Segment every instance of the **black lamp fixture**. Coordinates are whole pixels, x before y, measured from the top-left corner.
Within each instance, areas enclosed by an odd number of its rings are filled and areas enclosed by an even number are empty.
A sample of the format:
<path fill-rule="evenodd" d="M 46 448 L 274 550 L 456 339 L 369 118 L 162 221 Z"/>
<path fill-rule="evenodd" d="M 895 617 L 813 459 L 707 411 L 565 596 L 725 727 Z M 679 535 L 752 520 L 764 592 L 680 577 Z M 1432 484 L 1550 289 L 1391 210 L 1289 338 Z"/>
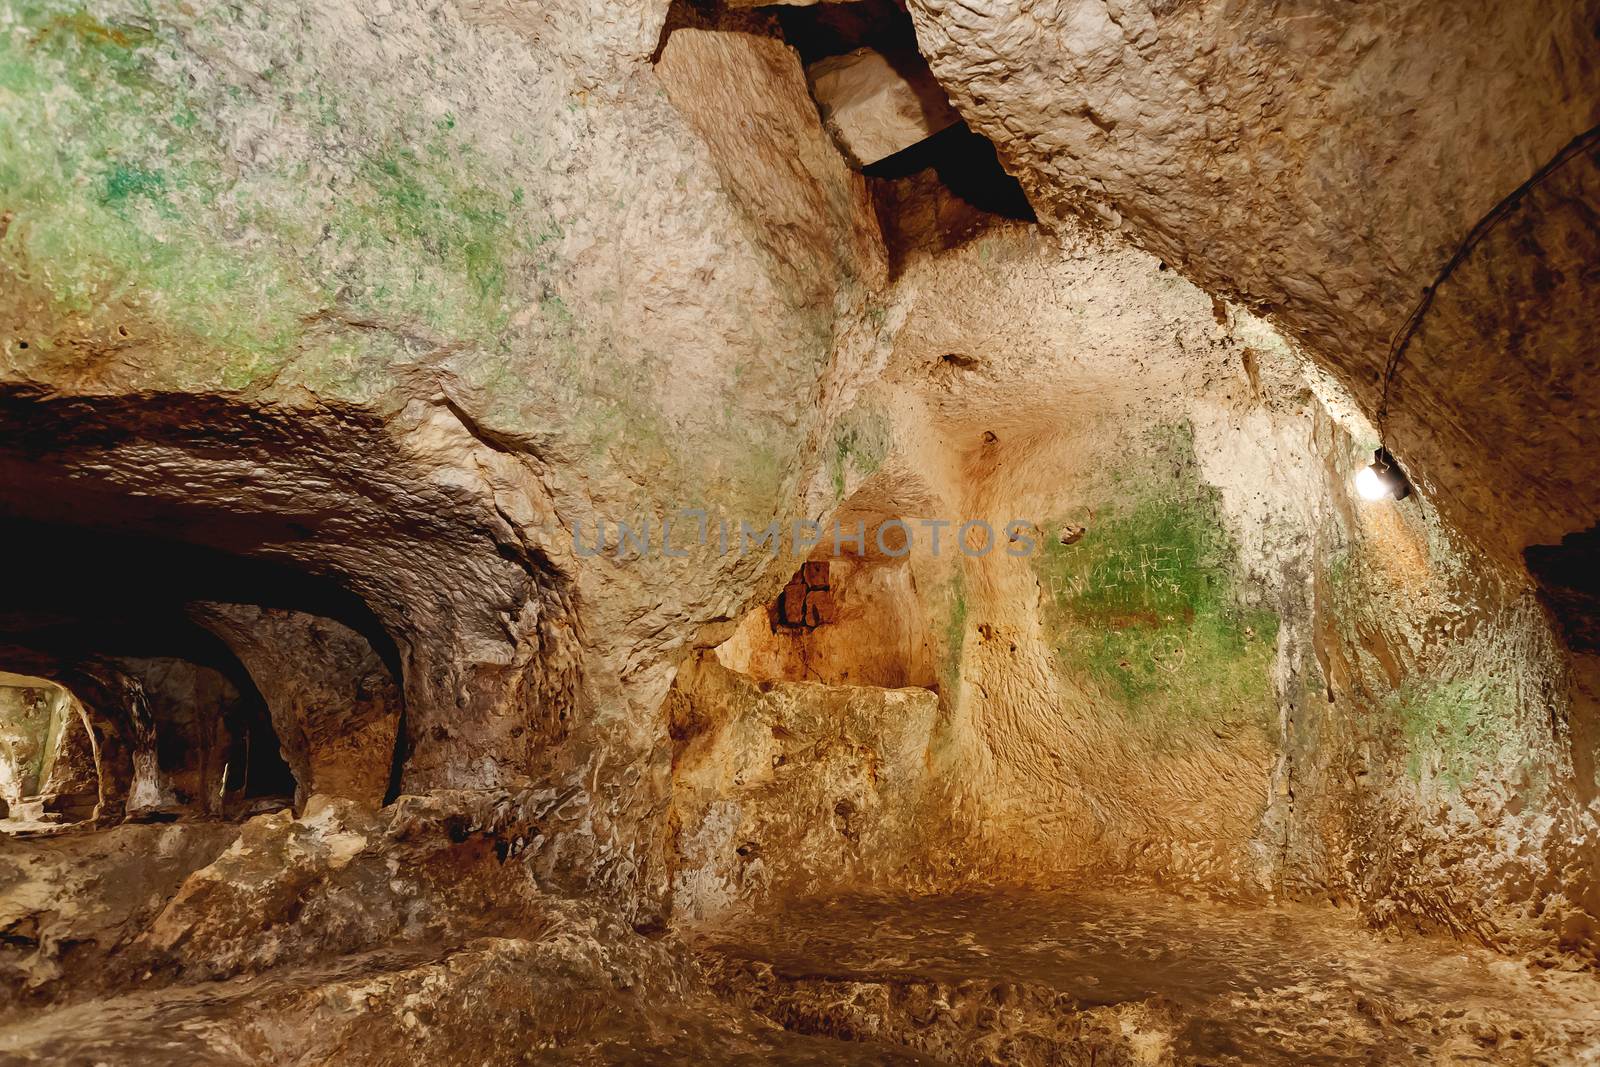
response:
<path fill-rule="evenodd" d="M 1406 498 L 1411 493 L 1411 486 L 1404 473 L 1387 449 L 1380 447 L 1374 451 L 1374 461 L 1357 473 L 1355 480 L 1356 489 L 1362 498 L 1369 501 L 1375 501 L 1388 497 L 1398 500 Z"/>

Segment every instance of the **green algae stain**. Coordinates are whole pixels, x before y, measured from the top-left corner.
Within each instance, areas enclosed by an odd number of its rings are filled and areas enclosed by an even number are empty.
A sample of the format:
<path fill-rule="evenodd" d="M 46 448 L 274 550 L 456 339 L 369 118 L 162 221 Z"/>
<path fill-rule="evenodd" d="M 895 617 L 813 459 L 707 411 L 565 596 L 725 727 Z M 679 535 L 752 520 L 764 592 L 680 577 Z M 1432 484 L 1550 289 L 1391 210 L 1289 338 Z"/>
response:
<path fill-rule="evenodd" d="M 1080 540 L 1067 546 L 1054 536 L 1046 537 L 1033 562 L 1045 596 L 1046 622 L 1064 669 L 1089 680 L 1131 720 L 1160 725 L 1246 721 L 1266 725 L 1276 707 L 1269 671 L 1276 650 L 1277 618 L 1273 613 L 1241 607 L 1235 586 L 1236 550 L 1223 524 L 1215 490 L 1199 481 L 1189 438 L 1181 432 L 1156 437 L 1150 461 L 1123 472 Z"/>
<path fill-rule="evenodd" d="M 100 204 L 119 208 L 131 199 L 143 199 L 170 210 L 165 175 L 158 170 L 151 170 L 138 166 L 119 163 L 113 166 L 105 176 L 99 196 Z"/>
<path fill-rule="evenodd" d="M 508 268 L 506 262 L 512 240 L 509 212 L 515 202 L 515 193 L 503 196 L 490 189 L 472 184 L 454 185 L 435 170 L 442 152 L 426 163 L 411 149 L 402 149 L 376 160 L 366 173 L 376 192 L 384 224 L 405 242 L 426 251 L 448 270 L 458 273 L 481 306 L 497 302 L 504 294 Z"/>
<path fill-rule="evenodd" d="M 17 5 L 0 22 L 0 196 L 14 217 L 0 270 L 40 289 L 57 317 L 120 324 L 132 315 L 169 340 L 171 358 L 147 369 L 172 385 L 242 387 L 280 372 L 293 359 L 325 367 L 347 386 L 382 376 L 380 365 L 414 355 L 417 338 L 509 350 L 513 284 L 536 279 L 551 261 L 545 245 L 559 230 L 519 188 L 484 176 L 498 171 L 462 142 L 454 115 L 423 121 L 404 111 L 374 121 L 291 55 L 278 56 L 272 87 L 193 55 L 204 28 L 168 28 L 143 6 L 106 4 L 98 18 L 78 6 L 45 1 Z M 265 127 L 300 132 L 311 155 L 268 155 L 243 163 L 225 148 L 242 114 Z M 315 360 L 305 350 L 308 323 L 352 317 L 383 328 L 387 341 L 344 346 L 335 359 Z M 355 351 L 374 362 L 352 369 Z M 570 314 L 555 329 L 573 334 Z"/>
<path fill-rule="evenodd" d="M 736 399 L 720 428 L 662 414 L 658 401 L 672 354 L 618 350 L 608 341 L 610 320 L 592 312 L 604 300 L 568 287 L 567 232 L 555 211 L 568 191 L 546 186 L 544 116 L 530 108 L 510 131 L 488 130 L 461 82 L 445 79 L 438 97 L 454 110 L 435 114 L 412 102 L 374 99 L 365 75 L 329 61 L 336 51 L 303 34 L 309 16 L 293 7 L 155 6 L 141 0 L 17 0 L 0 11 L 0 206 L 14 215 L 0 248 L 0 314 L 30 315 L 39 338 L 28 356 L 43 365 L 57 351 L 49 332 L 94 336 L 125 327 L 148 346 L 137 359 L 107 360 L 107 374 L 138 375 L 140 388 L 289 387 L 365 402 L 395 381 L 398 366 L 426 359 L 447 362 L 489 418 L 510 433 L 544 434 L 552 424 L 647 487 L 658 483 L 663 454 L 704 474 L 706 485 L 752 513 L 771 507 L 799 446 L 792 428 L 775 418 L 753 425 Z M 872 462 L 867 441 L 839 445 L 835 458 L 855 471 Z M 813 356 L 820 364 L 828 351 L 826 317 L 819 315 Z"/>
<path fill-rule="evenodd" d="M 493 168 L 457 135 L 455 119 L 448 117 L 403 138 L 396 137 L 357 168 L 358 183 L 330 226 L 336 241 L 362 253 L 349 269 L 351 298 L 374 313 L 413 319 L 441 333 L 506 352 L 514 309 L 513 293 L 537 287 L 545 292 L 533 304 L 554 355 L 577 360 L 575 316 L 542 281 L 553 272 L 554 242 L 562 233 L 557 220 L 543 216 L 521 186 L 504 185 L 489 174 Z"/>
<path fill-rule="evenodd" d="M 892 433 L 889 423 L 881 413 L 868 409 L 853 409 L 840 420 L 834 431 L 831 446 L 826 455 L 826 463 L 836 502 L 843 501 L 851 474 L 864 478 L 876 471 L 888 454 Z"/>
<path fill-rule="evenodd" d="M 187 88 L 163 84 L 153 72 L 177 54 L 178 46 L 153 19 L 93 17 L 79 7 L 33 2 L 12 9 L 0 33 L 0 178 L 0 195 L 14 217 L 0 263 L 15 292 L 24 284 L 39 288 L 59 318 L 74 317 L 104 326 L 138 315 L 157 333 L 178 340 L 171 363 L 146 370 L 173 385 L 237 384 L 282 358 L 305 297 L 276 256 L 231 247 L 213 216 L 226 165 L 215 137 L 203 129 Z"/>
<path fill-rule="evenodd" d="M 1409 678 L 1386 701 L 1386 710 L 1397 720 L 1409 753 L 1408 770 L 1413 780 L 1422 780 L 1425 766 L 1432 766 L 1440 782 L 1455 790 L 1474 777 L 1484 762 L 1496 755 L 1507 738 L 1519 737 L 1516 694 L 1508 680 L 1491 675 L 1475 675 L 1452 680 Z"/>
<path fill-rule="evenodd" d="M 960 682 L 969 610 L 963 574 L 958 568 L 951 578 L 948 593 L 950 608 L 944 634 L 944 659 L 941 672 L 942 684 L 953 699 Z"/>

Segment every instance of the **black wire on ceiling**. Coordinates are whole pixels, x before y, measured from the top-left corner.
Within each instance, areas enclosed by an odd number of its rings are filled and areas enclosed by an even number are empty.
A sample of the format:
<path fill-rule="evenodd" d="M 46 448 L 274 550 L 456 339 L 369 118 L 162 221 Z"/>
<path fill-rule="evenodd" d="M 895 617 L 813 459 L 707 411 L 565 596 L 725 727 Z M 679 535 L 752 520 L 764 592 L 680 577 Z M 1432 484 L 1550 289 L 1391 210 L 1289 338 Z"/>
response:
<path fill-rule="evenodd" d="M 1490 231 L 1514 211 L 1525 196 L 1565 165 L 1591 148 L 1600 146 L 1600 126 L 1596 126 L 1575 137 L 1527 180 L 1501 200 L 1472 228 L 1429 286 L 1423 289 L 1420 300 L 1392 339 L 1383 374 L 1380 400 L 1377 412 L 1377 427 L 1383 450 L 1388 450 L 1387 424 L 1391 386 L 1400 362 L 1432 303 L 1438 289 Z"/>

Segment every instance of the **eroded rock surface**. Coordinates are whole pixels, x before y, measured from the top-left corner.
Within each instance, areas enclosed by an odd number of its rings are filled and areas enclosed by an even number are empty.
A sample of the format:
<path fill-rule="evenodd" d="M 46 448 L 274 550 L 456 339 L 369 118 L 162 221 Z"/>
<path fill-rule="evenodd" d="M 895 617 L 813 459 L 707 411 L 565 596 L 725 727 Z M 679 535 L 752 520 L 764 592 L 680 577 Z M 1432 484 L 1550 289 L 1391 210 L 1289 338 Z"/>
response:
<path fill-rule="evenodd" d="M 1115 1064 L 1482 1063 L 1578 1062 L 1600 1037 L 1594 976 L 1532 971 L 1480 950 L 1433 940 L 1391 946 L 1351 928 L 1348 918 L 1313 909 L 1231 909 L 1131 890 L 1070 895 L 970 895 L 943 899 L 833 898 L 700 933 L 695 947 L 712 983 L 734 1000 L 801 1032 L 894 1042 L 952 1064 Z"/>
<path fill-rule="evenodd" d="M 346 797 L 377 806 L 386 796 L 393 771 L 402 702 L 399 689 L 387 666 L 361 635 L 334 620 L 246 606 L 211 604 L 195 609 L 204 623 L 219 633 L 240 658 L 267 705 L 302 802 L 312 794 Z"/>
<path fill-rule="evenodd" d="M 885 54 L 869 49 L 859 49 L 844 55 L 822 59 L 808 66 L 807 75 L 824 120 L 836 142 L 853 163 L 863 168 L 920 142 L 960 121 L 918 54 L 911 52 Z"/>
<path fill-rule="evenodd" d="M 1600 958 L 1600 594 L 1595 585 L 1595 147 L 1556 152 L 1597 117 L 1595 20 L 1587 6 L 1241 6 L 1220 0 L 801 4 L 435 0 L 252 7 L 28 0 L 0 9 L 0 524 L 6 536 L 0 689 L 0 794 L 26 817 L 0 823 L 0 1053 L 16 1062 L 483 1063 L 1583 1062 L 1600 1041 L 1593 971 Z M 1417 490 L 1405 499 L 1362 500 L 1352 480 L 1379 444 L 1392 448 Z M 1473 224 L 1551 158 L 1563 160 L 1452 262 Z M 1388 346 L 1447 262 L 1398 364 Z"/>
<path fill-rule="evenodd" d="M 105 962 L 141 932 L 188 876 L 212 861 L 238 836 L 238 828 L 221 824 L 172 826 L 129 824 L 105 831 L 30 839 L 6 839 L 0 846 L 0 932 L 4 938 L 3 1006 L 13 1017 L 35 1004 L 105 988 Z"/>
<path fill-rule="evenodd" d="M 1447 12 L 1426 3 L 1400 3 L 1346 13 L 1313 5 L 1241 8 L 1222 2 L 1155 4 L 1092 0 L 1017 5 L 916 0 L 909 4 L 922 51 L 962 117 L 993 140 L 1039 210 L 1058 217 L 1086 211 L 1119 228 L 1206 288 L 1269 315 L 1375 411 L 1391 340 L 1477 221 L 1600 118 L 1600 58 L 1589 5 L 1579 2 L 1537 9 L 1483 2 Z M 1565 400 L 1595 393 L 1585 292 L 1596 255 L 1592 222 L 1596 158 L 1592 147 L 1550 181 L 1447 282 L 1405 362 L 1392 398 L 1392 439 L 1456 521 L 1508 556 L 1592 525 L 1600 509 L 1585 452 L 1596 431 L 1586 402 Z"/>
<path fill-rule="evenodd" d="M 939 788 L 929 778 L 938 702 L 929 690 L 752 681 L 705 655 L 681 670 L 668 704 L 675 742 L 672 825 L 675 837 L 674 910 L 688 916 L 715 914 L 733 907 L 855 884 L 928 884 L 921 844 L 940 833 Z"/>

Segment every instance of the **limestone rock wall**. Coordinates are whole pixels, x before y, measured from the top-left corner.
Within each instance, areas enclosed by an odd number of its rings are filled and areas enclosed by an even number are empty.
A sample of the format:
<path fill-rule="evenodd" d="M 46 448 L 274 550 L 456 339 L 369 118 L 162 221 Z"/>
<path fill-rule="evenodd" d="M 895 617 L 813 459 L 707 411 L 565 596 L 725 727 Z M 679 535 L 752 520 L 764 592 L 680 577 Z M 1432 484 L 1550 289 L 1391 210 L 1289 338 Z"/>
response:
<path fill-rule="evenodd" d="M 889 688 L 938 687 L 938 635 L 932 632 L 913 567 L 907 561 L 867 560 L 845 556 L 804 563 L 773 604 L 754 607 L 741 621 L 733 634 L 715 648 L 718 659 L 726 666 L 759 680 L 786 680 Z M 852 533 L 846 521 L 842 533 Z"/>
<path fill-rule="evenodd" d="M 165 983 L 310 968 L 335 951 L 393 1007 L 417 984 L 474 974 L 505 991 L 526 968 L 570 966 L 581 1007 L 605 1003 L 607 975 L 686 991 L 690 977 L 654 937 L 665 921 L 837 888 L 939 889 L 1126 875 L 1229 894 L 1339 897 L 1376 922 L 1438 926 L 1538 953 L 1595 953 L 1594 725 L 1566 647 L 1588 652 L 1581 536 L 1532 584 L 1521 553 L 1595 523 L 1592 155 L 1578 155 L 1460 263 L 1395 375 L 1387 435 L 1421 491 L 1407 503 L 1355 503 L 1348 482 L 1372 447 L 1388 339 L 1472 223 L 1597 114 L 1594 20 L 1585 5 L 1319 4 L 910 1 L 918 43 L 952 104 L 1020 179 L 1043 225 L 957 204 L 936 169 L 872 185 L 839 154 L 778 15 L 696 4 L 401 0 L 373 6 L 38 0 L 0 12 L 0 515 L 18 541 L 0 649 L 79 693 L 100 812 L 235 816 L 244 709 L 274 728 L 298 807 L 248 821 L 231 843 L 125 827 L 81 854 L 153 888 L 55 921 L 32 889 L 0 939 L 33 950 L 20 995 L 149 972 Z M 788 529 L 792 519 L 860 524 L 869 541 L 815 583 L 816 553 L 721 550 L 708 529 Z M 339 980 L 298 974 L 284 1017 Z M 922 538 L 903 558 L 877 537 L 898 522 Z M 575 1007 L 545 1037 L 588 1026 Z M 373 962 L 392 948 L 416 969 Z"/>
<path fill-rule="evenodd" d="M 793 510 L 829 423 L 864 377 L 878 335 L 858 320 L 884 266 L 864 182 L 842 162 L 820 124 L 798 59 L 759 15 L 746 33 L 677 26 L 662 42 L 665 4 L 610 8 L 414 3 L 372 12 L 314 4 L 263 13 L 110 3 L 43 3 L 8 12 L 1 29 L 7 157 L 0 255 L 6 517 L 51 526 L 99 528 L 218 556 L 215 570 L 193 569 L 167 600 L 252 603 L 329 616 L 392 645 L 405 706 L 401 788 L 485 787 L 556 778 L 594 789 L 599 818 L 575 821 L 572 864 L 619 890 L 660 875 L 658 834 L 645 826 L 667 783 L 660 707 L 676 660 L 701 623 L 734 617 L 768 574 L 767 559 L 578 556 L 571 543 L 581 528 L 709 504 L 761 524 Z M 153 567 L 141 546 L 124 571 Z"/>
<path fill-rule="evenodd" d="M 1593 832 L 1565 654 L 1524 573 L 1499 565 L 1424 498 L 1364 503 L 1351 488 L 1374 435 L 1346 393 L 1263 321 L 1210 300 L 1152 260 L 1096 241 L 1046 243 L 1020 228 L 914 264 L 895 288 L 905 313 L 895 360 L 854 421 L 890 411 L 886 441 L 866 450 L 842 437 L 834 487 L 841 521 L 868 529 L 868 551 L 829 562 L 831 572 L 901 575 L 890 616 L 915 619 L 934 672 L 921 683 L 939 699 L 917 788 L 928 798 L 917 834 L 881 837 L 922 884 L 1072 880 L 1090 872 L 1125 871 L 1229 893 L 1347 899 L 1372 923 L 1449 929 L 1521 951 L 1591 953 Z M 675 834 L 686 867 L 735 896 L 756 898 L 787 879 L 804 885 L 824 847 L 812 842 L 776 851 L 751 843 L 760 865 L 728 848 L 737 828 L 783 821 L 791 793 L 742 788 L 723 761 L 689 744 L 678 758 Z M 716 656 L 748 678 L 719 686 L 717 722 L 764 736 L 771 682 L 890 656 L 899 622 L 860 620 L 785 627 L 786 592 L 749 615 Z M 978 556 L 957 552 L 957 522 L 978 515 L 998 530 L 1018 516 L 1037 551 L 1014 559 L 1015 539 Z M 906 561 L 885 557 L 874 536 L 891 518 L 908 520 L 919 538 Z M 944 553 L 933 553 L 923 520 L 946 520 Z M 904 874 L 859 868 L 865 882 L 893 887 Z M 685 703 L 706 675 L 685 674 Z"/>
<path fill-rule="evenodd" d="M 673 910 L 682 916 L 710 917 L 736 906 L 861 886 L 932 885 L 925 855 L 928 845 L 949 833 L 937 781 L 929 774 L 938 716 L 938 699 L 927 689 L 826 685 L 814 682 L 761 682 L 723 667 L 714 656 L 704 654 L 681 669 L 668 703 L 674 744 L 671 830 L 673 837 Z"/>
<path fill-rule="evenodd" d="M 1422 500 L 1363 502 L 1351 492 L 1353 471 L 1369 457 L 1361 424 L 1322 416 L 1315 429 L 1316 452 L 1325 465 L 1324 510 L 1316 531 L 1310 626 L 1295 633 L 1287 677 L 1299 682 L 1285 741 L 1293 819 L 1285 838 L 1287 883 L 1294 891 L 1350 898 L 1375 922 L 1444 929 L 1524 952 L 1597 959 L 1595 873 L 1600 856 L 1600 814 L 1579 775 L 1584 738 L 1575 729 L 1568 660 L 1550 616 L 1540 607 L 1525 575 L 1499 568 Z"/>
<path fill-rule="evenodd" d="M 1388 347 L 1421 295 L 1480 218 L 1600 118 L 1600 46 L 1593 33 L 1593 6 L 1583 0 L 1533 7 L 1477 2 L 1448 9 L 1419 2 L 1383 3 L 1350 10 L 1313 2 L 1274 6 L 1105 0 L 1010 4 L 918 0 L 909 4 L 921 50 L 966 121 L 991 138 L 1042 214 L 1089 214 L 1132 238 L 1207 289 L 1267 315 L 1350 388 L 1368 413 L 1376 411 Z M 1593 271 L 1593 148 L 1549 182 L 1445 284 L 1391 396 L 1399 452 L 1427 478 L 1453 521 L 1503 558 L 1593 524 L 1600 508 L 1588 470 L 1595 427 L 1580 397 L 1595 392 L 1583 279 Z"/>
<path fill-rule="evenodd" d="M 864 484 L 866 497 L 895 497 L 875 482 L 900 483 L 908 517 L 946 521 L 942 550 L 916 578 L 930 630 L 939 636 L 939 691 L 948 715 L 936 778 L 953 784 L 949 801 L 969 844 L 950 850 L 964 878 L 1047 882 L 1107 870 L 1136 871 L 1242 893 L 1259 892 L 1267 864 L 1255 839 L 1270 792 L 1277 707 L 1270 679 L 1277 606 L 1243 565 L 1239 537 L 1224 527 L 1219 493 L 1198 468 L 1193 423 L 1197 406 L 1248 392 L 1249 337 L 1199 291 L 1154 261 L 1079 231 L 1055 241 L 1019 225 L 909 266 L 898 290 L 906 316 L 885 388 L 895 392 L 896 453 Z M 983 519 L 991 535 L 958 524 Z M 935 554 L 928 530 L 919 552 Z"/>
<path fill-rule="evenodd" d="M 240 657 L 265 702 L 278 740 L 294 775 L 296 798 L 302 803 L 314 793 L 351 798 L 376 806 L 385 800 L 393 770 L 402 702 L 397 685 L 384 663 L 362 636 L 336 621 L 293 612 L 236 605 L 209 604 L 195 609 L 204 621 L 221 634 Z"/>
<path fill-rule="evenodd" d="M 56 686 L 20 684 L 27 680 L 19 676 L 12 676 L 12 680 L 0 686 L 0 799 L 14 807 L 23 797 L 37 795 L 54 735 L 59 733 L 61 709 L 66 702 L 65 693 Z"/>
<path fill-rule="evenodd" d="M 752 611 L 717 652 L 718 670 L 680 674 L 681 707 L 697 708 L 707 687 L 717 694 L 715 714 L 699 713 L 674 762 L 674 832 L 680 867 L 693 875 L 674 901 L 758 897 L 823 883 L 837 869 L 870 886 L 1053 883 L 1112 872 L 1138 873 L 1244 895 L 1268 892 L 1277 857 L 1261 837 L 1279 759 L 1279 695 L 1273 679 L 1283 574 L 1251 523 L 1228 523 L 1251 489 L 1204 471 L 1197 421 L 1265 404 L 1253 344 L 1278 346 L 1270 358 L 1289 366 L 1293 357 L 1266 327 L 1228 314 L 1153 259 L 1081 233 L 1059 242 L 1022 226 L 997 230 L 955 252 L 912 261 L 889 300 L 897 345 L 885 376 L 837 431 L 821 491 L 832 493 L 842 530 L 863 529 L 865 544 L 834 557 L 831 530 L 782 596 Z M 875 862 L 830 859 L 842 843 L 813 819 L 817 840 L 797 835 L 794 811 L 822 812 L 835 767 L 825 763 L 805 787 L 787 740 L 793 725 L 774 711 L 807 693 L 837 701 L 833 686 L 790 686 L 777 679 L 847 682 L 864 708 L 903 692 L 873 685 L 916 683 L 938 713 L 914 734 L 923 758 L 907 764 L 885 754 L 901 724 L 846 730 L 851 748 L 882 764 L 880 787 L 917 802 L 851 804 L 853 833 L 881 850 Z M 785 606 L 810 604 L 813 571 L 825 560 L 834 619 L 826 622 Z M 1256 425 L 1222 419 L 1205 447 L 1245 448 Z M 926 665 L 899 676 L 885 667 L 902 660 Z M 895 523 L 913 535 L 902 551 L 893 543 Z M 780 770 L 763 766 L 769 748 L 786 759 Z M 1291 497 L 1302 508 L 1308 482 L 1299 480 Z M 779 826 L 784 848 L 763 839 Z M 1314 509 L 1295 515 L 1301 533 Z"/>

